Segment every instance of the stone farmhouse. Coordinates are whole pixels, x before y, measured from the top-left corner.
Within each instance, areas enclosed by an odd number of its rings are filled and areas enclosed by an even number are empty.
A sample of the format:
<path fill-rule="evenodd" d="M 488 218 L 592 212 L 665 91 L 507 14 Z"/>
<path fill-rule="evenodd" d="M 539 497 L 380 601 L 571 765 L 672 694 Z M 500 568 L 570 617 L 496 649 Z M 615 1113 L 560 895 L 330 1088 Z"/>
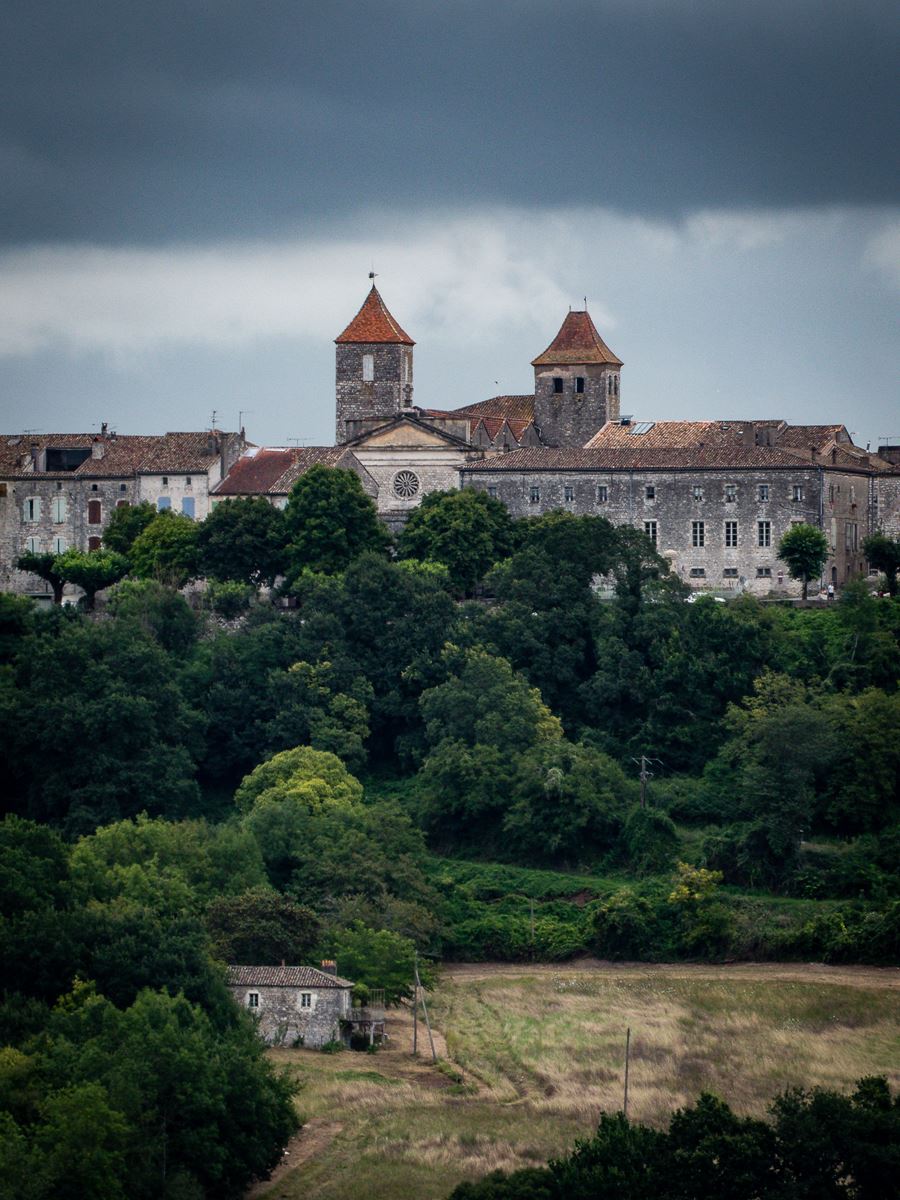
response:
<path fill-rule="evenodd" d="M 533 360 L 534 394 L 497 396 L 446 411 L 414 404 L 413 341 L 393 317 L 373 283 L 359 312 L 336 339 L 336 444 L 330 447 L 248 449 L 213 492 L 212 505 L 235 495 L 263 495 L 282 507 L 295 480 L 317 462 L 353 469 L 388 525 L 397 530 L 427 492 L 465 486 L 483 490 L 503 501 L 517 518 L 556 509 L 603 516 L 644 530 L 678 575 L 697 589 L 791 594 L 800 590 L 777 557 L 777 542 L 792 524 L 804 521 L 825 530 L 830 551 L 822 582 L 840 585 L 866 569 L 861 542 L 877 528 L 900 533 L 900 446 L 871 453 L 855 445 L 843 424 L 793 425 L 782 419 L 654 422 L 621 415 L 621 361 L 604 342 L 587 311 L 569 311 L 551 344 Z"/>
<path fill-rule="evenodd" d="M 320 969 L 307 966 L 256 966 L 232 965 L 228 967 L 227 982 L 235 1001 L 256 1018 L 260 1035 L 267 1043 L 275 1045 L 301 1045 L 317 1049 L 331 1042 L 340 1042 L 349 1047 L 351 1033 L 362 1033 L 371 1042 L 384 1034 L 383 992 L 372 996 L 372 1001 L 367 1007 L 354 1007 L 350 999 L 354 983 L 338 976 L 335 961 L 326 960 Z"/>

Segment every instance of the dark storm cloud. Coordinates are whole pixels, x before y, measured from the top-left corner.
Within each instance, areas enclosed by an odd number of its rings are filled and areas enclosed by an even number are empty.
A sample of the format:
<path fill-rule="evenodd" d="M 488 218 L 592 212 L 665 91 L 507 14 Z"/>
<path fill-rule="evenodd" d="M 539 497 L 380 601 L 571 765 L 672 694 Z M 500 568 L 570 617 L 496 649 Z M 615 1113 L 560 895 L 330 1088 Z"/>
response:
<path fill-rule="evenodd" d="M 22 0 L 5 6 L 0 69 L 0 221 L 6 242 L 50 239 L 147 240 L 266 234 L 366 206 L 497 201 L 531 205 L 590 203 L 646 213 L 673 213 L 700 206 L 884 203 L 897 195 L 889 127 L 895 120 L 896 7 L 875 2 L 628 0 L 600 2 L 405 2 L 310 4 L 272 0 L 238 2 Z"/>

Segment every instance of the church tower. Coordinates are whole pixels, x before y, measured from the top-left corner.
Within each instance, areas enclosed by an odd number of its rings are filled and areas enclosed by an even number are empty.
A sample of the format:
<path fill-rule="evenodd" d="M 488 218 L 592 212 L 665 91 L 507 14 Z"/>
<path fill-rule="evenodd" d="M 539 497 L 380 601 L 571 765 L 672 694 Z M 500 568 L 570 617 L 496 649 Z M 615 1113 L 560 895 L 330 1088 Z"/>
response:
<path fill-rule="evenodd" d="M 363 430 L 362 422 L 388 421 L 413 403 L 413 341 L 392 317 L 374 283 L 360 310 L 336 340 L 336 442 L 342 444 Z"/>
<path fill-rule="evenodd" d="M 622 362 L 605 344 L 586 310 L 569 312 L 554 340 L 544 352 L 532 361 L 535 373 L 535 396 L 534 419 L 542 444 L 550 446 L 581 447 L 609 420 L 618 420 L 620 411 L 619 385 Z"/>

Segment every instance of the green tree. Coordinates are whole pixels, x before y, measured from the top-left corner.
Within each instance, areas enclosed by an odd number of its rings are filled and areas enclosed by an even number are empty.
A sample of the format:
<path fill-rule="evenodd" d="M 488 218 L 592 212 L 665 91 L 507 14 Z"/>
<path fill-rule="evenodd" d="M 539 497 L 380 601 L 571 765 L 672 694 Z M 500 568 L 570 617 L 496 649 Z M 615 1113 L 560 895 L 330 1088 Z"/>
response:
<path fill-rule="evenodd" d="M 339 974 L 371 988 L 384 988 L 386 1003 L 395 1004 L 399 999 L 413 995 L 415 947 L 411 940 L 388 930 L 372 930 L 358 923 L 352 927 L 335 932 L 327 943 L 332 956 L 337 962 Z M 422 961 L 419 968 L 423 986 L 429 986 L 433 979 L 427 963 Z"/>
<path fill-rule="evenodd" d="M 101 550 L 84 553 L 73 547 L 54 558 L 53 569 L 58 577 L 83 589 L 85 609 L 93 610 L 96 593 L 116 583 L 126 574 L 129 568 L 129 562 L 124 556 L 113 551 Z"/>
<path fill-rule="evenodd" d="M 182 595 L 154 579 L 133 580 L 125 579 L 110 593 L 108 606 L 111 613 L 120 621 L 133 623 L 156 640 L 166 651 L 179 656 L 187 656 L 195 645 L 200 629 L 198 619 Z"/>
<path fill-rule="evenodd" d="M 806 600 L 809 580 L 820 575 L 828 555 L 828 541 L 823 531 L 815 526 L 803 523 L 793 524 L 782 536 L 778 546 L 778 557 L 787 564 L 791 578 L 802 580 L 802 598 Z"/>
<path fill-rule="evenodd" d="M 283 569 L 286 532 L 284 513 L 261 496 L 227 500 L 216 505 L 199 528 L 198 541 L 201 572 L 208 577 L 220 581 L 244 582 L 257 586 L 263 583 L 271 584 Z"/>
<path fill-rule="evenodd" d="M 634 872 L 640 875 L 653 874 L 669 870 L 674 863 L 679 843 L 675 825 L 667 815 L 657 809 L 635 806 L 629 813 L 623 825 L 620 842 L 620 853 Z"/>
<path fill-rule="evenodd" d="M 215 953 L 226 962 L 259 965 L 276 965 L 280 962 L 302 963 L 307 959 L 317 942 L 320 934 L 319 920 L 311 910 L 268 888 L 258 887 L 236 896 L 224 896 L 214 899 L 207 910 L 206 923 L 212 939 Z"/>
<path fill-rule="evenodd" d="M 562 733 L 560 722 L 543 702 L 537 689 L 530 687 L 522 675 L 514 671 L 508 662 L 477 647 L 461 652 L 449 646 L 444 655 L 450 673 L 445 682 L 423 692 L 419 701 L 429 745 L 434 746 L 445 740 L 458 740 L 470 746 L 490 745 L 518 752 L 538 743 L 560 740 Z"/>
<path fill-rule="evenodd" d="M 140 1200 L 166 1195 L 238 1198 L 255 1179 L 264 1178 L 281 1158 L 284 1144 L 298 1126 L 291 1099 L 293 1087 L 271 1069 L 253 1026 L 230 1006 L 231 1020 L 218 1028 L 200 1008 L 183 997 L 145 990 L 123 1011 L 83 986 L 58 1004 L 47 1029 L 53 1047 L 44 1069 L 51 1088 L 82 1080 L 99 1083 L 128 1124 L 125 1195 Z"/>
<path fill-rule="evenodd" d="M 155 506 L 147 500 L 134 505 L 124 504 L 115 508 L 112 512 L 103 534 L 103 545 L 110 550 L 128 556 L 136 539 L 155 518 L 157 514 Z"/>
<path fill-rule="evenodd" d="M 36 575 L 40 578 L 49 583 L 53 594 L 53 603 L 59 606 L 62 602 L 63 592 L 66 580 L 56 569 L 56 563 L 58 556 L 51 553 L 38 553 L 28 552 L 18 557 L 16 561 L 17 569 Z"/>
<path fill-rule="evenodd" d="M 361 802 L 363 793 L 362 785 L 347 770 L 341 761 L 332 753 L 303 746 L 280 752 L 255 768 L 242 782 L 235 795 L 236 804 L 244 814 L 262 802 L 284 803 L 288 801 L 300 804 L 312 810 L 333 806 L 342 807 L 351 806 Z"/>
<path fill-rule="evenodd" d="M 292 488 L 284 514 L 286 537 L 286 575 L 291 584 L 305 571 L 332 573 L 341 572 L 355 559 L 366 552 L 386 553 L 391 537 L 379 519 L 374 503 L 365 493 L 358 476 L 352 471 L 316 465 L 300 477 Z"/>
<path fill-rule="evenodd" d="M 607 756 L 592 748 L 563 741 L 539 744 L 522 755 L 511 783 L 512 802 L 503 819 L 504 842 L 517 861 L 573 865 L 594 863 L 615 844 L 628 809 L 636 801 L 636 784 L 626 778 L 620 766 Z"/>
<path fill-rule="evenodd" d="M 426 495 L 419 506 L 412 510 L 398 540 L 398 551 L 401 558 L 441 563 L 447 567 L 451 584 L 458 593 L 470 594 L 491 566 L 509 553 L 513 544 L 513 524 L 506 505 L 484 492 L 466 488 L 444 492 L 433 492 Z"/>
<path fill-rule="evenodd" d="M 134 574 L 139 578 L 155 579 L 174 587 L 182 586 L 199 572 L 199 552 L 198 548 L 199 526 L 195 521 L 185 515 L 166 510 L 157 514 L 134 540 L 130 554 Z"/>
<path fill-rule="evenodd" d="M 33 818 L 64 824 L 70 833 L 91 832 L 98 825 L 143 811 L 181 815 L 197 804 L 200 796 L 194 781 L 195 759 L 202 747 L 202 717 L 190 709 L 175 682 L 176 664 L 160 647 L 137 628 L 113 622 L 100 623 L 64 623 L 55 636 L 35 637 L 14 662 L 14 688 L 4 706 L 6 783 L 17 803 Z"/>
<path fill-rule="evenodd" d="M 894 598 L 897 594 L 898 584 L 897 576 L 900 569 L 900 539 L 893 539 L 880 532 L 869 536 L 863 542 L 863 552 L 870 566 L 884 574 L 887 582 L 889 595 Z"/>

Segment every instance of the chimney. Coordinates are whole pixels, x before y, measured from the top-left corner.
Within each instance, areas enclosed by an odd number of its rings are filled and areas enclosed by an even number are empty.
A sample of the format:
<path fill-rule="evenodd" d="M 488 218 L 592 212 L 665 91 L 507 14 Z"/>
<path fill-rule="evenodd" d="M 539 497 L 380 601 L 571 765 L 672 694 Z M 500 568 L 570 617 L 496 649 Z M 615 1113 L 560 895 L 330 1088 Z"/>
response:
<path fill-rule="evenodd" d="M 321 965 L 321 970 L 326 974 L 335 977 L 337 974 L 337 965 L 335 960 L 322 960 Z"/>
<path fill-rule="evenodd" d="M 97 437 L 92 440 L 91 455 L 92 459 L 99 460 L 103 458 L 105 453 L 105 446 L 102 438 Z"/>

